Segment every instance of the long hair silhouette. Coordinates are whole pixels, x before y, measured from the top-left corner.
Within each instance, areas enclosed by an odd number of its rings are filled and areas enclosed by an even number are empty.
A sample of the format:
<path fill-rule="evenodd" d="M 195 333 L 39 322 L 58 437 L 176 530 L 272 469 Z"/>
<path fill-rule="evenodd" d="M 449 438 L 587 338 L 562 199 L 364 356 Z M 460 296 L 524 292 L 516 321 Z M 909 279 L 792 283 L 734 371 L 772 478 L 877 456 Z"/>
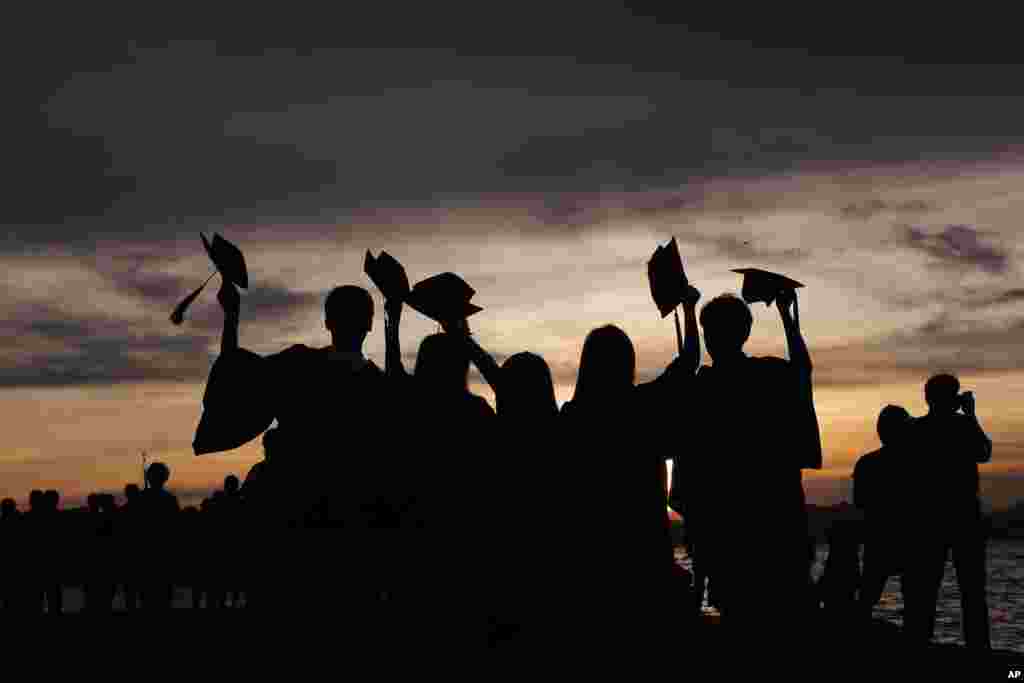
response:
<path fill-rule="evenodd" d="M 625 332 L 613 325 L 605 325 L 591 331 L 584 342 L 573 400 L 578 401 L 588 401 L 623 394 L 633 387 L 635 376 L 636 356 L 633 344 Z"/>
<path fill-rule="evenodd" d="M 465 393 L 468 389 L 468 379 L 469 361 L 460 342 L 447 334 L 439 333 L 427 336 L 421 343 L 416 360 L 414 375 L 422 389 L 447 394 Z"/>
<path fill-rule="evenodd" d="M 555 417 L 558 411 L 551 372 L 549 367 L 541 356 L 528 352 L 519 352 L 508 358 L 501 367 L 501 389 L 496 394 L 496 404 L 498 416 L 504 419 L 510 418 L 514 420 Z"/>

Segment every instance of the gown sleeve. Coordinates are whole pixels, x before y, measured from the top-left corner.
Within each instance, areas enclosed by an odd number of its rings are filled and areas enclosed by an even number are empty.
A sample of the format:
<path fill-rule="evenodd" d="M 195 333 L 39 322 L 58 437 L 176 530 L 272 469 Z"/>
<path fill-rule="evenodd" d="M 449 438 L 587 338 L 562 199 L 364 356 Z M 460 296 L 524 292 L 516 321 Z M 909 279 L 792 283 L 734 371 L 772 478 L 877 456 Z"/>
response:
<path fill-rule="evenodd" d="M 279 415 L 278 399 L 283 396 L 282 385 L 297 355 L 295 351 L 302 347 L 296 346 L 276 354 L 265 357 L 241 348 L 220 355 L 212 367 L 203 397 L 203 413 L 193 441 L 193 450 L 196 455 L 222 452 L 238 448 L 263 433 Z"/>

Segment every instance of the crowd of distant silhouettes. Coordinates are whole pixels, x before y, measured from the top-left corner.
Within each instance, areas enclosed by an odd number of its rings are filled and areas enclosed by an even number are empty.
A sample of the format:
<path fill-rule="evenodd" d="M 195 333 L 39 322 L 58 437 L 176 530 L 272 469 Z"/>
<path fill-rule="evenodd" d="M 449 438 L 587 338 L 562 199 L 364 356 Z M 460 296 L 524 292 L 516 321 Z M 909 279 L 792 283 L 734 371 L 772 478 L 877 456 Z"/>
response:
<path fill-rule="evenodd" d="M 114 610 L 158 610 L 172 607 L 176 588 L 187 589 L 192 608 L 218 609 L 245 605 L 243 575 L 222 570 L 225 565 L 238 569 L 230 564 L 231 547 L 245 527 L 245 498 L 237 476 L 226 476 L 223 488 L 202 501 L 201 505 L 181 508 L 176 497 L 165 488 L 171 471 L 159 461 L 146 470 L 146 485 L 126 484 L 120 506 L 112 493 L 90 493 L 85 507 L 61 510 L 58 490 L 30 492 L 27 509 L 20 511 L 15 499 L 7 498 L 0 502 L 0 542 L 11 558 L 0 581 L 0 608 L 23 615 L 65 613 L 64 590 L 78 587 L 85 598 L 81 608 L 90 613 L 108 613 Z M 202 549 L 210 566 L 196 569 L 193 558 L 181 552 Z"/>

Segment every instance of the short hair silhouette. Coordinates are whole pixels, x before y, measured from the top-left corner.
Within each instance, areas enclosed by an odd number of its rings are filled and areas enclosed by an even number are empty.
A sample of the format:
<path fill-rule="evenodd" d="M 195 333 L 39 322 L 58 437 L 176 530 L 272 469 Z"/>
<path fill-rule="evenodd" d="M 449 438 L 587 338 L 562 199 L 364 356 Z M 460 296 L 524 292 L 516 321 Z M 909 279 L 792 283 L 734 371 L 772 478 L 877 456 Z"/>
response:
<path fill-rule="evenodd" d="M 958 404 L 957 400 L 960 389 L 959 379 L 950 374 L 937 374 L 929 379 L 925 385 L 925 397 L 930 409 L 935 410 L 955 410 Z"/>
<path fill-rule="evenodd" d="M 911 416 L 907 410 L 901 406 L 887 405 L 880 412 L 877 422 L 877 431 L 880 439 L 883 445 L 889 445 L 897 443 L 911 421 Z"/>
<path fill-rule="evenodd" d="M 161 462 L 155 462 L 149 466 L 146 472 L 146 480 L 151 487 L 158 489 L 162 488 L 170 478 L 170 470 L 167 465 Z"/>
<path fill-rule="evenodd" d="M 605 325 L 591 331 L 587 336 L 583 346 L 574 395 L 574 400 L 591 397 L 620 393 L 632 387 L 635 379 L 636 357 L 632 342 L 623 330 L 613 325 Z"/>
<path fill-rule="evenodd" d="M 39 511 L 43 505 L 44 501 L 44 495 L 43 490 L 35 489 L 30 492 L 29 499 L 29 505 L 31 510 Z"/>
<path fill-rule="evenodd" d="M 87 506 L 90 512 L 100 512 L 100 499 L 99 495 L 95 493 L 92 493 L 87 496 Z"/>
<path fill-rule="evenodd" d="M 520 352 L 509 357 L 501 366 L 500 379 L 500 391 L 496 393 L 497 415 L 507 417 L 532 417 L 553 416 L 557 414 L 558 410 L 550 368 L 543 358 L 530 352 Z"/>
<path fill-rule="evenodd" d="M 240 485 L 238 477 L 232 474 L 225 477 L 224 484 L 224 488 L 225 492 L 232 495 L 238 492 Z"/>
<path fill-rule="evenodd" d="M 5 519 L 9 519 L 14 517 L 17 511 L 17 505 L 15 500 L 11 498 L 4 498 L 0 504 L 0 518 Z"/>
<path fill-rule="evenodd" d="M 468 391 L 469 358 L 460 340 L 448 334 L 438 333 L 425 337 L 419 346 L 414 373 L 415 377 L 422 385 L 433 390 L 447 393 Z"/>
<path fill-rule="evenodd" d="M 372 328 L 372 323 L 374 315 L 374 305 L 372 297 L 366 289 L 352 285 L 338 286 L 330 292 L 325 303 L 325 316 L 327 328 L 334 334 L 346 337 L 353 337 L 366 336 Z"/>
<path fill-rule="evenodd" d="M 50 489 L 45 492 L 43 500 L 46 506 L 50 510 L 55 510 L 58 508 L 60 500 L 60 493 L 56 490 Z"/>
<path fill-rule="evenodd" d="M 702 309 L 700 315 L 700 323 L 704 331 L 705 346 L 712 358 L 721 353 L 728 354 L 739 352 L 749 338 L 753 323 L 753 318 L 749 308 L 739 297 L 731 294 L 722 294 L 709 301 Z"/>
<path fill-rule="evenodd" d="M 124 495 L 127 501 L 132 501 L 138 496 L 140 492 L 140 488 L 137 484 L 129 483 L 124 488 Z"/>

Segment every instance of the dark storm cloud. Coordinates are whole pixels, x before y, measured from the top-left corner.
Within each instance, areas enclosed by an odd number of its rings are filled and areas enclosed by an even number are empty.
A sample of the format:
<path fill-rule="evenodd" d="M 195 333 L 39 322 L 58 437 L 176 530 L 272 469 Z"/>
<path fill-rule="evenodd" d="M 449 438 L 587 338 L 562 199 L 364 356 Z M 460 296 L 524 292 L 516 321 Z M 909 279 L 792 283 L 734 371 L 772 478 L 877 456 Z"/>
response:
<path fill-rule="evenodd" d="M 12 357 L 4 365 L 0 383 L 5 388 L 23 386 L 60 386 L 90 384 L 116 384 L 120 382 L 150 380 L 199 380 L 208 372 L 211 360 L 208 336 L 188 333 L 173 336 L 150 332 L 127 321 L 95 316 L 68 319 L 65 310 L 44 306 L 21 306 L 16 317 L 9 317 L 0 324 L 4 340 L 0 355 Z"/>
<path fill-rule="evenodd" d="M 697 178 L 789 172 L 808 162 L 872 163 L 908 159 L 974 159 L 1019 140 L 1022 101 L 986 69 L 990 93 L 977 93 L 979 72 L 872 59 L 855 62 L 762 50 L 640 20 L 615 22 L 607 12 L 561 18 L 603 22 L 622 42 L 575 39 L 554 17 L 533 28 L 541 36 L 534 56 L 482 49 L 495 33 L 484 30 L 474 49 L 342 49 L 314 39 L 270 38 L 263 34 L 227 42 L 174 41 L 159 43 L 80 40 L 35 62 L 13 91 L 31 107 L 18 126 L 4 167 L 10 189 L 4 219 L 9 250 L 28 242 L 93 240 L 106 233 L 130 240 L 153 239 L 152 230 L 173 234 L 207 222 L 314 222 L 367 207 L 418 205 L 474 198 L 484 194 L 586 192 L 674 187 Z M 966 103 L 957 89 L 979 95 Z M 856 217 L 876 207 L 851 208 Z"/>
<path fill-rule="evenodd" d="M 958 268 L 978 268 L 993 274 L 1005 273 L 1010 264 L 1010 255 L 1004 248 L 982 241 L 983 233 L 965 225 L 951 225 L 936 234 L 914 227 L 907 227 L 905 236 L 907 245 L 912 248 L 923 252 L 934 258 L 938 267 Z"/>

